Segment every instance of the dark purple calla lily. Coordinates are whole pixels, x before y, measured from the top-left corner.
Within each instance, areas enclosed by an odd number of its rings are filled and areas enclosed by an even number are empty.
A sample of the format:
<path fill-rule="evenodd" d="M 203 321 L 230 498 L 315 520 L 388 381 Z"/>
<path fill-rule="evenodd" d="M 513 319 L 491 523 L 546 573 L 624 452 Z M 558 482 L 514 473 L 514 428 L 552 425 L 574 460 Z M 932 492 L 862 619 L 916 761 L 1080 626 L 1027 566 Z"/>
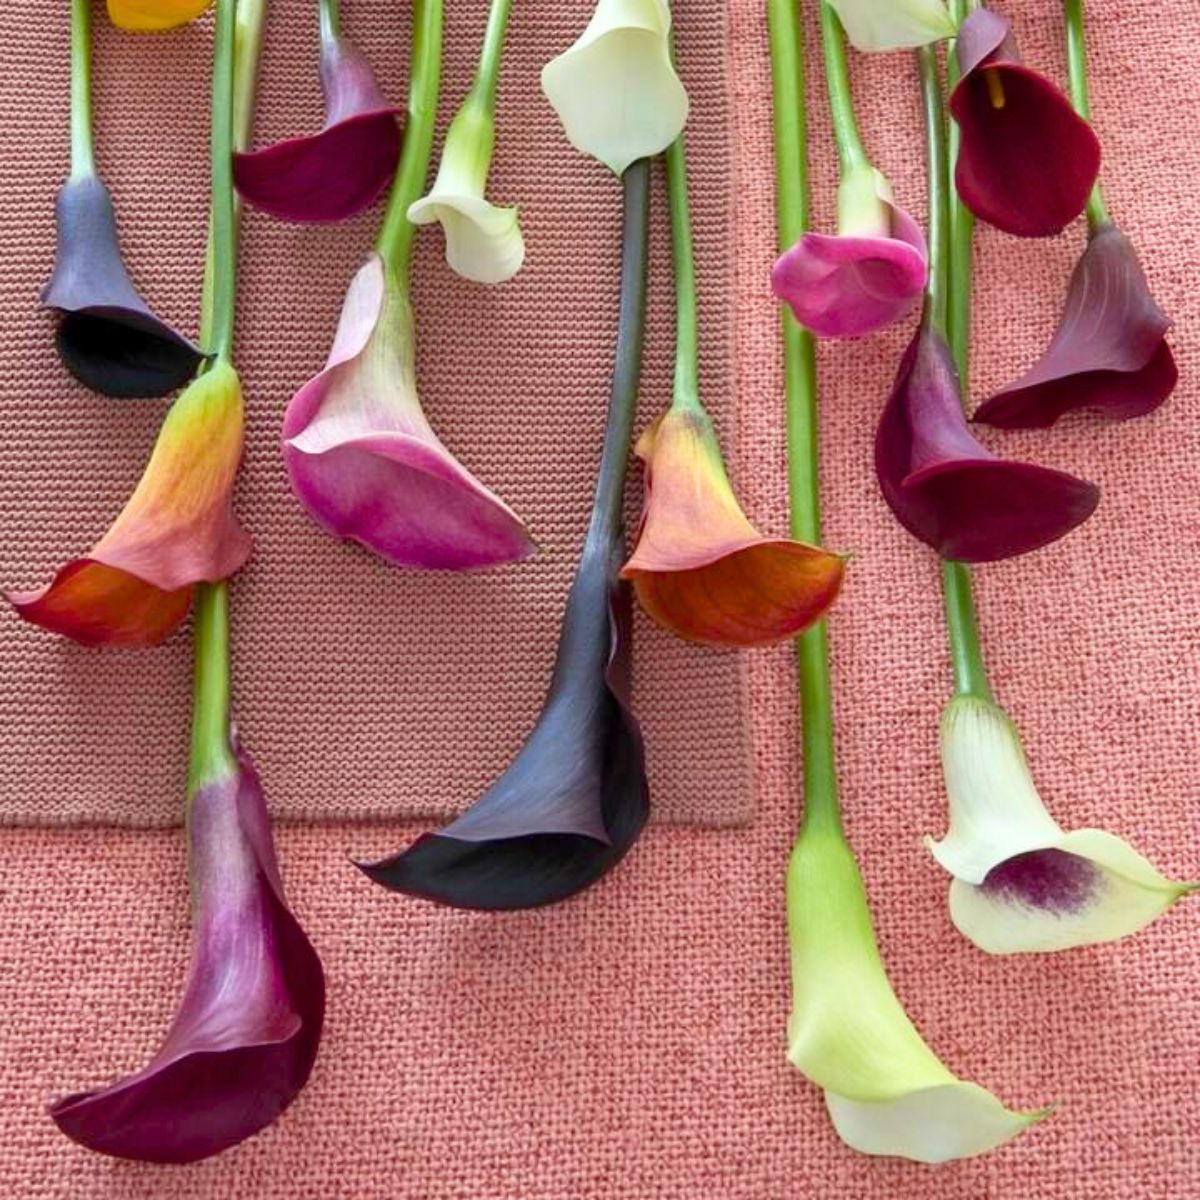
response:
<path fill-rule="evenodd" d="M 261 787 L 251 762 L 239 754 L 236 769 L 196 790 L 190 809 L 188 835 L 193 898 L 193 956 L 183 1000 L 165 1040 L 145 1068 L 101 1090 L 71 1095 L 52 1106 L 51 1115 L 65 1134 L 90 1149 L 116 1157 L 181 1164 L 211 1156 L 253 1135 L 278 1117 L 304 1086 L 314 1061 L 323 1025 L 325 986 L 319 957 L 285 902 Z"/>
<path fill-rule="evenodd" d="M 400 155 L 400 131 L 395 117 L 401 110 L 388 104 L 367 61 L 357 49 L 343 37 L 333 34 L 322 38 L 320 73 L 326 108 L 326 122 L 320 133 L 287 139 L 256 151 L 234 154 L 234 179 L 239 192 L 250 204 L 283 220 L 301 223 L 337 222 L 375 204 L 392 180 Z"/>
<path fill-rule="evenodd" d="M 1083 211 L 1099 173 L 1101 154 L 1099 143 L 1089 124 L 1075 112 L 1068 97 L 1050 80 L 1021 63 L 1007 19 L 983 8 L 973 11 L 959 29 L 956 48 L 961 77 L 950 98 L 950 110 L 962 133 L 955 178 L 960 198 L 975 215 L 1002 230 L 1018 236 L 1037 237 L 1057 234 Z"/>
<path fill-rule="evenodd" d="M 885 499 L 902 526 L 945 558 L 965 562 L 995 561 L 1027 553 L 1059 539 L 1089 517 L 1100 501 L 1096 486 L 1063 472 L 998 458 L 973 438 L 962 411 L 958 375 L 945 340 L 925 320 L 904 355 L 895 384 L 878 427 L 875 450 L 877 476 Z"/>
<path fill-rule="evenodd" d="M 1129 239 L 1110 222 L 1097 226 L 1072 277 L 1064 315 L 1045 354 L 1025 375 L 992 396 L 978 408 L 974 420 L 1006 428 L 1050 427 L 1066 412 L 1091 407 L 1114 419 L 1128 419 L 1148 414 L 1161 405 L 1174 390 L 1179 373 L 1165 337 L 1171 323 L 1152 298 L 1135 250 Z"/>
<path fill-rule="evenodd" d="M 192 378 L 204 355 L 198 348 L 156 317 L 134 288 L 121 258 L 114 208 L 107 188 L 97 176 L 89 174 L 69 179 L 60 190 L 56 202 L 57 243 L 54 270 L 42 293 L 42 303 L 62 314 L 55 343 L 63 363 L 80 382 L 101 393 L 120 398 L 164 396 Z"/>

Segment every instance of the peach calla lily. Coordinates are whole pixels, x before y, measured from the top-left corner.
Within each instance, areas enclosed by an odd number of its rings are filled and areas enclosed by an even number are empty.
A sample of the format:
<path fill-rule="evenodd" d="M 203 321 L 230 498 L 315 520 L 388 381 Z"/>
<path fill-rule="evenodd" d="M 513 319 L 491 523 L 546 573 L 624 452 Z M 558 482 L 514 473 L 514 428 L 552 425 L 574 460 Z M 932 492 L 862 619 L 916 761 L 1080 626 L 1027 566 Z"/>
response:
<path fill-rule="evenodd" d="M 158 32 L 175 28 L 195 20 L 211 6 L 213 0 L 107 0 L 107 11 L 113 24 L 122 29 L 135 32 Z"/>

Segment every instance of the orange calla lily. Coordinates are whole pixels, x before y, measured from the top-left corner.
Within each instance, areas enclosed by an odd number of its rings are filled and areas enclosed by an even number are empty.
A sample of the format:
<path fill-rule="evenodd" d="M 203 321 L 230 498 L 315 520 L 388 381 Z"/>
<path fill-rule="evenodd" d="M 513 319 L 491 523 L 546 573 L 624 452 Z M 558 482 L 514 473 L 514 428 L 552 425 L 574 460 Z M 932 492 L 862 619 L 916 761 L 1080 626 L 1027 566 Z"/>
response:
<path fill-rule="evenodd" d="M 171 29 L 194 20 L 211 6 L 212 0 L 107 0 L 107 12 L 113 24 L 124 30 L 139 32 L 156 32 Z"/>
<path fill-rule="evenodd" d="M 753 647 L 790 639 L 822 617 L 837 597 L 844 575 L 844 559 L 828 551 L 789 539 L 764 537 L 746 518 L 730 484 L 711 419 L 699 406 L 676 404 L 642 435 L 636 450 L 646 469 L 646 497 L 636 548 L 620 574 L 633 583 L 640 603 L 658 623 L 687 640 L 722 646 Z"/>

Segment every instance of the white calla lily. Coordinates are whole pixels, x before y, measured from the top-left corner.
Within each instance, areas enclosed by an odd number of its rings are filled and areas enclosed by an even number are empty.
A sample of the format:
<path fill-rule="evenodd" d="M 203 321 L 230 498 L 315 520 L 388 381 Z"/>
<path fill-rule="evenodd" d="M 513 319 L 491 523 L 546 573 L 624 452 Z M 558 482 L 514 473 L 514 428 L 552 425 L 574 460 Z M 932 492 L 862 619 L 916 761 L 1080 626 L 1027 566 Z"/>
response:
<path fill-rule="evenodd" d="M 437 176 L 431 191 L 408 208 L 408 220 L 419 225 L 440 222 L 444 231 L 447 263 L 460 276 L 479 283 L 495 284 L 507 281 L 517 274 L 524 262 L 525 246 L 516 207 L 497 207 L 484 197 L 494 142 L 494 120 L 490 112 L 469 98 L 448 129 Z"/>
<path fill-rule="evenodd" d="M 789 1027 L 789 1060 L 824 1091 L 828 1110 L 840 1138 L 860 1153 L 902 1157 L 930 1164 L 980 1155 L 1015 1137 L 1050 1111 L 1013 1112 L 982 1087 L 957 1078 L 924 1042 L 893 992 L 881 960 L 858 867 L 839 830 L 805 829 L 793 853 L 788 874 L 788 910 L 793 982 L 793 1010 Z"/>
<path fill-rule="evenodd" d="M 827 0 L 836 12 L 851 43 L 859 51 L 874 52 L 917 47 L 954 36 L 956 28 L 943 0 Z"/>
<path fill-rule="evenodd" d="M 635 160 L 662 152 L 681 134 L 688 116 L 688 97 L 673 66 L 670 43 L 671 16 L 667 0 L 599 0 L 591 21 L 575 44 L 544 67 L 541 79 L 543 90 L 559 117 L 569 140 L 576 149 L 601 161 L 619 176 Z"/>
<path fill-rule="evenodd" d="M 1006 713 L 992 702 L 973 696 L 956 696 L 945 709 L 941 732 L 943 765 L 950 806 L 950 829 L 943 841 L 925 839 L 936 860 L 954 877 L 950 890 L 950 916 L 960 931 L 980 948 L 994 954 L 1057 950 L 1111 941 L 1140 930 L 1198 885 L 1171 881 L 1122 839 L 1098 829 L 1063 830 L 1048 813 L 1034 784 L 1017 729 Z"/>

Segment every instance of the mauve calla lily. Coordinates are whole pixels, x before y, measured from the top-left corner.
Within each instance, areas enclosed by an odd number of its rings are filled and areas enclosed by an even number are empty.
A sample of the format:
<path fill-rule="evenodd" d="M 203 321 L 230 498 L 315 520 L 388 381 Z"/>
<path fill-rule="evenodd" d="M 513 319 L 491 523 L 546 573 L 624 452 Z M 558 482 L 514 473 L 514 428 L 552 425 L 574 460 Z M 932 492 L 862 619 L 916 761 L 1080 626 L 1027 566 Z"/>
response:
<path fill-rule="evenodd" d="M 401 110 L 387 102 L 366 59 L 347 39 L 322 27 L 320 74 L 326 109 L 326 123 L 319 133 L 287 139 L 255 151 L 234 154 L 234 178 L 238 191 L 251 205 L 284 220 L 299 223 L 337 222 L 374 204 L 389 186 L 399 161 L 401 138 L 396 116 Z"/>
<path fill-rule="evenodd" d="M 1133 244 L 1114 224 L 1104 223 L 1091 233 L 1088 247 L 1073 273 L 1063 317 L 1045 354 L 1027 373 L 992 396 L 977 409 L 974 420 L 1005 428 L 1049 427 L 1067 412 L 1089 407 L 1113 419 L 1131 419 L 1155 411 L 1173 392 L 1179 374 L 1165 336 L 1171 323 L 1152 298 Z"/>
<path fill-rule="evenodd" d="M 797 321 L 821 338 L 861 337 L 895 322 L 911 311 L 924 292 L 929 258 L 924 234 L 911 216 L 895 204 L 890 185 L 875 168 L 866 165 L 847 172 L 839 188 L 839 230 L 836 236 L 808 232 L 777 260 L 771 276 L 775 296 L 789 304 Z"/>
<path fill-rule="evenodd" d="M 995 561 L 1030 552 L 1063 537 L 1090 516 L 1100 500 L 1096 486 L 1061 471 L 999 459 L 974 438 L 963 415 L 957 372 L 944 339 L 925 320 L 906 352 L 878 428 L 875 449 L 876 473 L 885 499 L 902 526 L 947 559 L 965 562 Z"/>
<path fill-rule="evenodd" d="M 255 1134 L 276 1119 L 295 1098 L 309 1077 L 322 1032 L 326 988 L 320 960 L 285 900 L 261 786 L 251 762 L 239 754 L 235 768 L 197 788 L 190 802 L 188 836 L 193 908 L 193 953 L 182 1001 L 164 1041 L 145 1068 L 102 1089 L 68 1096 L 52 1106 L 51 1115 L 63 1133 L 90 1149 L 113 1156 L 161 1163 L 186 1163 L 209 1157 Z"/>
<path fill-rule="evenodd" d="M 636 450 L 646 470 L 646 498 L 635 550 L 620 574 L 632 582 L 642 606 L 658 623 L 684 639 L 720 646 L 749 647 L 766 645 L 793 637 L 822 617 L 838 596 L 844 575 L 844 559 L 827 551 L 791 539 L 763 537 L 745 517 L 728 478 L 711 420 L 702 408 L 674 406 L 641 436 Z"/>
<path fill-rule="evenodd" d="M 1083 212 L 1099 173 L 1101 157 L 1100 145 L 1090 125 L 1075 112 L 1068 97 L 1053 83 L 1021 62 L 1006 19 L 982 7 L 970 13 L 959 32 L 955 48 L 962 77 L 950 96 L 950 111 L 962 131 L 955 178 L 960 198 L 975 215 L 1003 231 L 1019 236 L 1038 237 L 1056 234 Z"/>
<path fill-rule="evenodd" d="M 136 32 L 157 32 L 172 29 L 194 20 L 210 8 L 214 0 L 107 0 L 107 11 L 113 24 L 124 30 Z"/>
<path fill-rule="evenodd" d="M 373 253 L 351 283 L 326 368 L 297 392 L 287 407 L 283 431 L 284 458 L 294 491 L 316 521 L 335 536 L 353 539 L 395 565 L 459 570 L 485 567 L 526 558 L 535 548 L 524 526 L 508 506 L 468 472 L 438 439 L 422 411 L 417 393 L 413 315 L 406 294 L 389 278 L 381 258 Z"/>
<path fill-rule="evenodd" d="M 187 615 L 196 583 L 218 581 L 231 575 L 248 559 L 251 542 L 232 514 L 232 492 L 242 450 L 243 402 L 238 375 L 226 361 L 218 361 L 173 402 L 140 483 L 114 523 L 87 556 L 73 561 L 60 570 L 50 585 L 38 591 L 7 594 L 23 619 L 87 645 L 134 647 L 153 645 L 165 639 Z"/>

